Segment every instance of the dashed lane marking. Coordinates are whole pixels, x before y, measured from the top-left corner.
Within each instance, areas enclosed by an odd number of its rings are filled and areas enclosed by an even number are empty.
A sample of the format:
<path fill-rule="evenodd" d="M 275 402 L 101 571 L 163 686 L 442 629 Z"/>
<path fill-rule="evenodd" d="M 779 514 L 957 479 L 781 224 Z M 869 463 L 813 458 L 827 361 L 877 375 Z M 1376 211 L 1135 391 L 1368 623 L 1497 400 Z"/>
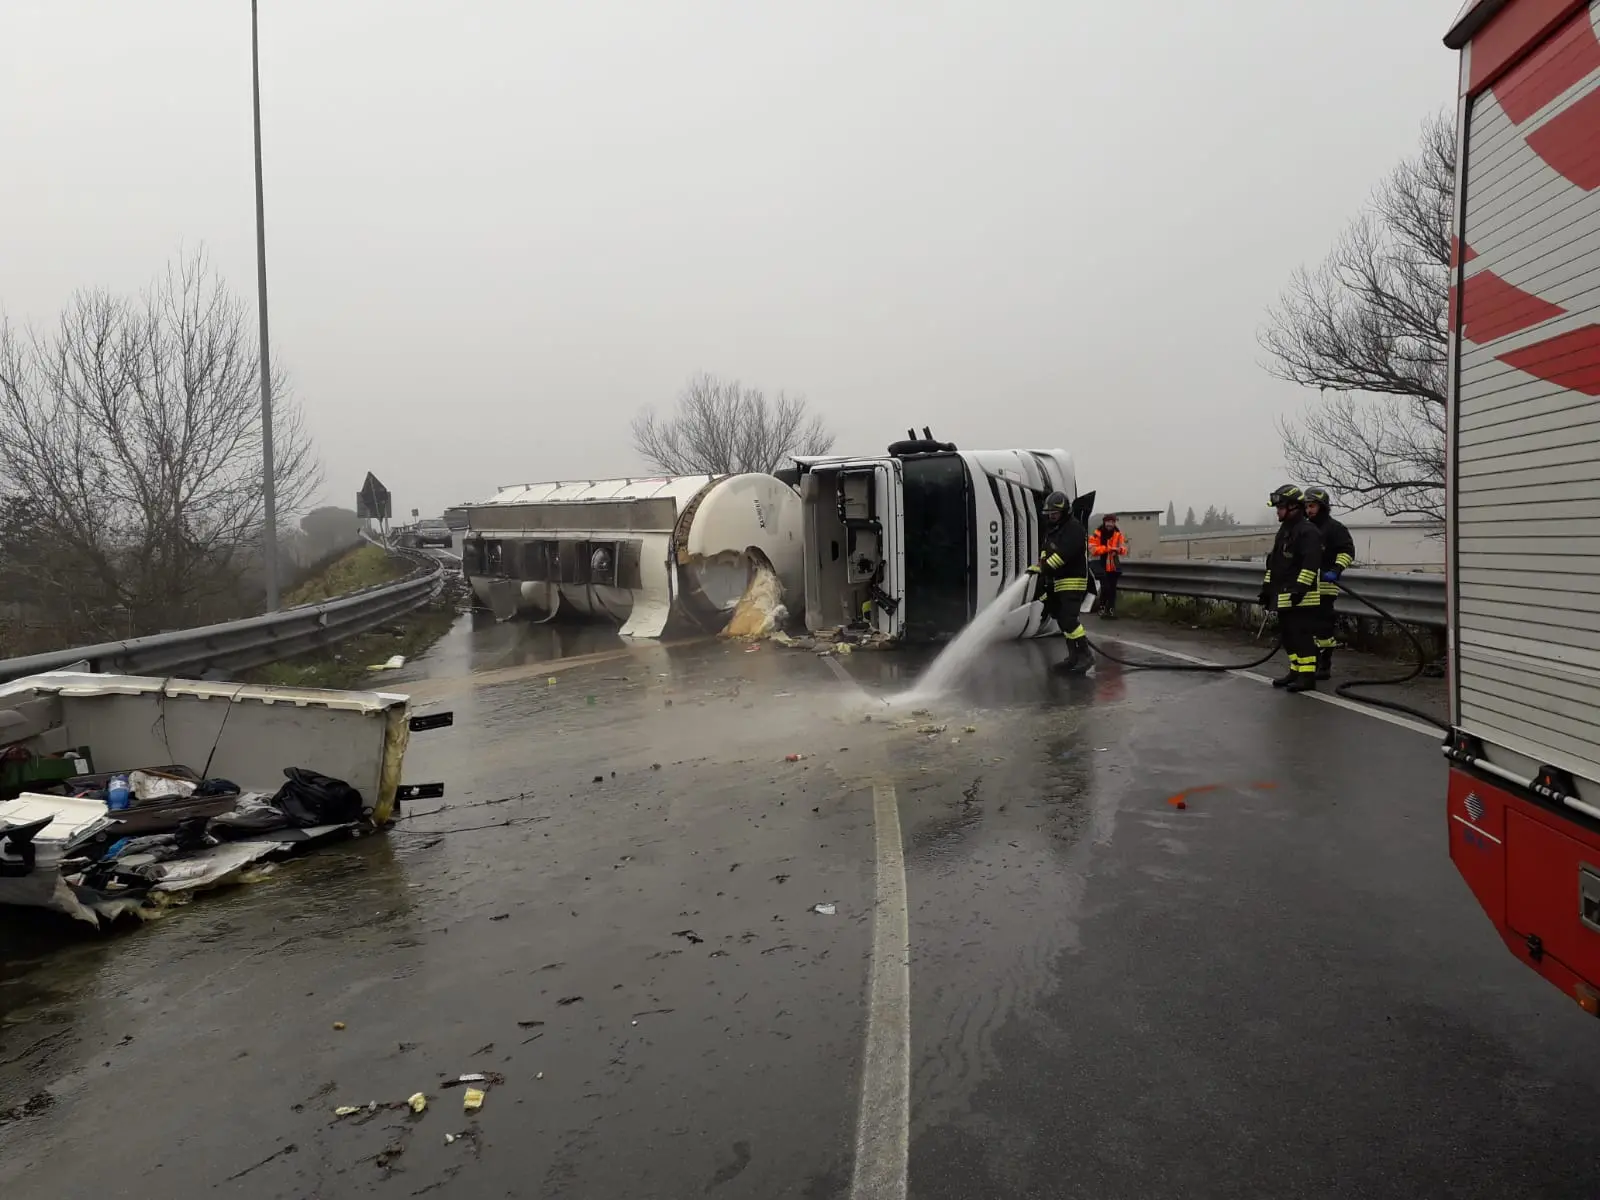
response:
<path fill-rule="evenodd" d="M 903 1200 L 907 1196 L 910 1080 L 910 1017 L 909 936 L 905 872 L 896 791 L 887 781 L 873 787 L 876 848 L 876 880 L 870 981 L 851 1198 L 855 1200 Z"/>

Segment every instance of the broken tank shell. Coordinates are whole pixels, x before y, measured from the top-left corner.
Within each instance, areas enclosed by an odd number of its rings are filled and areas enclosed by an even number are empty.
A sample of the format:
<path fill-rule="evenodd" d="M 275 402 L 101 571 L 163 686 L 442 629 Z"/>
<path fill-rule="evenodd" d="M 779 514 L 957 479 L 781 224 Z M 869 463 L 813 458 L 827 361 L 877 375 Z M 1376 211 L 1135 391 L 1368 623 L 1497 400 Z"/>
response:
<path fill-rule="evenodd" d="M 748 473 L 532 484 L 503 488 L 487 502 L 464 507 L 469 528 L 463 546 L 463 569 L 479 602 L 504 620 L 518 614 L 540 622 L 562 616 L 617 624 L 625 636 L 656 637 L 674 615 L 709 630 L 721 629 L 761 562 L 770 565 L 791 598 L 803 595 L 804 579 L 800 502 L 794 490 L 774 475 Z"/>

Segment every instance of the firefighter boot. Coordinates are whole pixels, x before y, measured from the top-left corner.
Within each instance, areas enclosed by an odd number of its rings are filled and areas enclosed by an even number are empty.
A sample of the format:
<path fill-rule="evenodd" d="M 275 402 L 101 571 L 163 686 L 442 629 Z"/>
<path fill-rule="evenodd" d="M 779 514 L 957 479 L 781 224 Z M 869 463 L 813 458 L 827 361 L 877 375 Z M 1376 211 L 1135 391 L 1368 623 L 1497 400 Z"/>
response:
<path fill-rule="evenodd" d="M 1317 662 L 1315 676 L 1316 680 L 1331 680 L 1331 669 L 1334 650 L 1330 648 L 1319 648 L 1317 655 Z"/>
<path fill-rule="evenodd" d="M 1087 646 L 1085 638 L 1068 639 L 1068 657 L 1057 663 L 1053 669 L 1056 673 L 1066 675 L 1084 673 L 1088 668 L 1092 660 L 1092 655 Z"/>
<path fill-rule="evenodd" d="M 1277 688 L 1287 688 L 1297 679 L 1297 675 L 1292 669 L 1282 676 L 1273 680 L 1271 685 Z"/>
<path fill-rule="evenodd" d="M 1291 693 L 1299 693 L 1316 691 L 1316 678 L 1314 672 L 1300 672 L 1295 674 L 1285 686 L 1286 690 Z"/>

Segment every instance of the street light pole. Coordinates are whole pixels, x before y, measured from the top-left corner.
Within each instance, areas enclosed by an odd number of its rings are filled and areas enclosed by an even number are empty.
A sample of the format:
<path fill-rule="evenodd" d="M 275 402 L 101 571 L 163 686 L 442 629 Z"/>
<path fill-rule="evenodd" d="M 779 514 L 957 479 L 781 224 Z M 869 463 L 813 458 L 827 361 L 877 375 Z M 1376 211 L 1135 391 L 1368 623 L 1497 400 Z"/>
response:
<path fill-rule="evenodd" d="M 263 459 L 263 537 L 262 552 L 266 590 L 266 610 L 271 613 L 279 608 L 279 592 L 270 354 L 269 349 L 261 134 L 257 0 L 251 0 L 252 71 L 258 288 L 260 383 Z"/>

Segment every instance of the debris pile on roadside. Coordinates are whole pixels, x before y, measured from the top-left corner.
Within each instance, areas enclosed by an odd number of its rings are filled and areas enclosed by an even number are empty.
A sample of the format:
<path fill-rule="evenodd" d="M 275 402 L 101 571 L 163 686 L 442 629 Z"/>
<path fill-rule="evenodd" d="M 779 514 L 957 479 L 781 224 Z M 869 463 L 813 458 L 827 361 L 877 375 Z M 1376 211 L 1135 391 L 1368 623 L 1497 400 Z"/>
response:
<path fill-rule="evenodd" d="M 187 894 L 253 878 L 267 863 L 323 842 L 387 825 L 403 795 L 442 795 L 442 784 L 405 788 L 398 779 L 409 732 L 451 724 L 449 714 L 408 719 L 406 697 L 391 694 L 55 672 L 0 684 L 0 905 L 54 910 L 97 926 L 123 915 L 151 917 Z"/>
<path fill-rule="evenodd" d="M 780 631 L 771 634 L 771 640 L 787 648 L 811 652 L 820 655 L 847 655 L 856 651 L 876 650 L 890 648 L 895 644 L 892 639 L 880 633 L 862 628 L 845 626 L 794 636 Z"/>
<path fill-rule="evenodd" d="M 46 907 L 68 907 L 60 890 L 69 892 L 74 905 L 106 920 L 123 914 L 148 915 L 180 895 L 240 881 L 249 867 L 356 830 L 371 815 L 358 792 L 348 784 L 301 768 L 285 768 L 286 782 L 273 796 L 246 790 L 226 778 L 202 778 L 185 766 L 166 766 L 155 769 L 73 776 L 0 803 L 0 903 L 27 904 L 36 899 Z"/>

